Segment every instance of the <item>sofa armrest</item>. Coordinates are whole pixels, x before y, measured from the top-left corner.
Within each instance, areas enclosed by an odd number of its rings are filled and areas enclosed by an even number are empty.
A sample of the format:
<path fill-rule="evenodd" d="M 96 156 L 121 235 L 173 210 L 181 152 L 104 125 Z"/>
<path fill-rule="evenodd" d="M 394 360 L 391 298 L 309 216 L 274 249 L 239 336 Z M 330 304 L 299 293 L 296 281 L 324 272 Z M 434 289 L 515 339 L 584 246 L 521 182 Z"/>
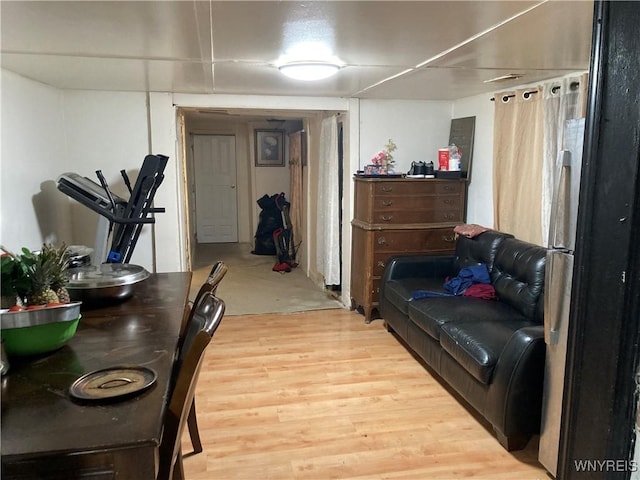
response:
<path fill-rule="evenodd" d="M 454 263 L 455 257 L 452 255 L 440 256 L 418 255 L 403 255 L 389 258 L 386 264 L 382 280 L 382 284 L 392 280 L 396 280 L 406 278 L 443 278 L 456 275 L 454 268 Z"/>
<path fill-rule="evenodd" d="M 496 365 L 490 389 L 488 393 L 485 416 L 491 422 L 493 426 L 507 436 L 518 434 L 531 434 L 538 433 L 540 428 L 545 357 L 544 327 L 541 325 L 522 327 L 514 333 L 507 343 Z"/>

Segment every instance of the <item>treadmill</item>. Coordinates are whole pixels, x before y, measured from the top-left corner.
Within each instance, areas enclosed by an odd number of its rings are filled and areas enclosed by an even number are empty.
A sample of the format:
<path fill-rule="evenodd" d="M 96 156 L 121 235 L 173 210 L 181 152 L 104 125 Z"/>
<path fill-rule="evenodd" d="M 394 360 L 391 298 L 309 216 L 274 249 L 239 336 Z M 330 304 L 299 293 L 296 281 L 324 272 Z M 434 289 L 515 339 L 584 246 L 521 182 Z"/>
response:
<path fill-rule="evenodd" d="M 160 154 L 145 157 L 133 189 L 125 169 L 120 172 L 131 196 L 126 200 L 112 193 L 101 171 L 97 169 L 96 174 L 100 183 L 74 173 L 64 173 L 58 178 L 57 189 L 100 215 L 98 225 L 92 263 L 97 265 L 103 263 L 129 263 L 144 224 L 155 224 L 154 214 L 166 212 L 164 208 L 153 207 L 153 198 L 164 177 L 163 173 L 169 157 Z M 111 235 L 111 246 L 107 247 Z"/>

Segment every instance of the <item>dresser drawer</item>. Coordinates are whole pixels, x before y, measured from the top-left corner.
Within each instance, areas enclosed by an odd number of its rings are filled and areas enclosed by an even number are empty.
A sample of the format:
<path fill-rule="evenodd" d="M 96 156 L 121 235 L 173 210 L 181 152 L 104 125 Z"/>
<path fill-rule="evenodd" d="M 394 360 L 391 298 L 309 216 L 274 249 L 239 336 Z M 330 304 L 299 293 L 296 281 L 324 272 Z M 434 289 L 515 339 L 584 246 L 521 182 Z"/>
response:
<path fill-rule="evenodd" d="M 373 267 L 372 271 L 374 277 L 381 277 L 383 274 L 387 263 L 390 256 L 388 252 L 376 252 L 373 256 Z"/>
<path fill-rule="evenodd" d="M 395 196 L 378 197 L 373 200 L 373 210 L 362 220 L 374 224 L 396 224 L 429 223 L 456 222 L 462 221 L 464 203 L 461 195 L 425 196 Z"/>
<path fill-rule="evenodd" d="M 463 182 L 457 181 L 435 180 L 427 180 L 408 181 L 398 182 L 379 182 L 374 184 L 373 191 L 374 196 L 403 195 L 432 195 L 459 194 L 462 190 L 463 186 Z"/>
<path fill-rule="evenodd" d="M 435 229 L 427 229 L 385 230 L 375 231 L 373 237 L 373 243 L 374 255 L 378 253 L 426 253 L 443 253 L 455 251 L 455 236 L 453 232 L 453 228 L 437 228 Z"/>
<path fill-rule="evenodd" d="M 373 212 L 381 212 L 391 210 L 422 209 L 455 208 L 460 208 L 462 204 L 462 196 L 459 194 L 451 194 L 447 195 L 400 195 L 378 196 L 372 199 Z"/>
<path fill-rule="evenodd" d="M 389 212 L 375 212 L 369 223 L 380 224 L 415 224 L 436 223 L 461 222 L 463 215 L 461 209 L 457 209 L 417 210 L 387 211 Z"/>
<path fill-rule="evenodd" d="M 354 208 L 354 218 L 363 222 L 374 224 L 395 224 L 459 222 L 463 220 L 465 201 L 465 183 L 458 181 L 428 179 L 430 180 L 400 181 L 376 181 L 368 182 L 356 181 L 356 186 Z"/>

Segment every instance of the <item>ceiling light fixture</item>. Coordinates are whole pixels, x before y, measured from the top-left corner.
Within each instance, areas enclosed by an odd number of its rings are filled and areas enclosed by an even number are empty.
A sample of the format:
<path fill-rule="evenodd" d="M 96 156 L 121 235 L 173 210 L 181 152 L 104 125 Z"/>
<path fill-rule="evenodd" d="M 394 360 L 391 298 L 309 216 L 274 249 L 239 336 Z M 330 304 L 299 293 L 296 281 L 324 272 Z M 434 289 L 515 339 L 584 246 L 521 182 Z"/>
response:
<path fill-rule="evenodd" d="M 297 80 L 308 81 L 312 81 L 324 79 L 336 74 L 339 70 L 341 66 L 336 63 L 321 61 L 295 61 L 293 62 L 285 63 L 278 66 L 278 70 L 286 76 Z"/>

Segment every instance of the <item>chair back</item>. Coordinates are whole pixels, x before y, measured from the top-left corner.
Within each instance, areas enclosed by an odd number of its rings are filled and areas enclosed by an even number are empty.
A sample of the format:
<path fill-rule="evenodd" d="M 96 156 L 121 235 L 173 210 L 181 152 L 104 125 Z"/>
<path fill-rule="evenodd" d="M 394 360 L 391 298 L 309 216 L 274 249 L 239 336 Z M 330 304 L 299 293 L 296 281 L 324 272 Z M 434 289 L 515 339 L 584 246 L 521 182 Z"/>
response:
<path fill-rule="evenodd" d="M 228 269 L 227 265 L 221 261 L 217 261 L 213 266 L 205 282 L 201 287 L 194 301 L 194 304 L 205 292 L 209 291 L 215 295 L 217 288 L 222 280 L 226 274 Z"/>
<path fill-rule="evenodd" d="M 224 302 L 209 292 L 205 292 L 194 304 L 186 330 L 183 344 L 174 369 L 174 382 L 164 420 L 162 439 L 160 447 L 158 480 L 168 480 L 172 478 L 173 470 L 177 461 L 181 462 L 181 437 L 194 396 L 197 382 L 205 350 L 209 344 L 223 317 L 225 308 Z"/>
<path fill-rule="evenodd" d="M 217 261 L 213 266 L 207 279 L 206 282 L 211 285 L 213 293 L 215 294 L 217 287 L 228 271 L 228 267 L 225 263 L 221 261 Z"/>
<path fill-rule="evenodd" d="M 193 307 L 206 292 L 210 292 L 215 295 L 217 288 L 224 277 L 228 269 L 227 265 L 221 261 L 217 261 L 213 266 L 206 280 L 200 288 L 192 304 L 191 301 L 185 310 L 181 326 L 180 337 L 178 344 L 178 355 L 182 352 L 186 334 L 187 334 L 187 326 L 191 323 L 191 319 L 194 310 Z"/>

